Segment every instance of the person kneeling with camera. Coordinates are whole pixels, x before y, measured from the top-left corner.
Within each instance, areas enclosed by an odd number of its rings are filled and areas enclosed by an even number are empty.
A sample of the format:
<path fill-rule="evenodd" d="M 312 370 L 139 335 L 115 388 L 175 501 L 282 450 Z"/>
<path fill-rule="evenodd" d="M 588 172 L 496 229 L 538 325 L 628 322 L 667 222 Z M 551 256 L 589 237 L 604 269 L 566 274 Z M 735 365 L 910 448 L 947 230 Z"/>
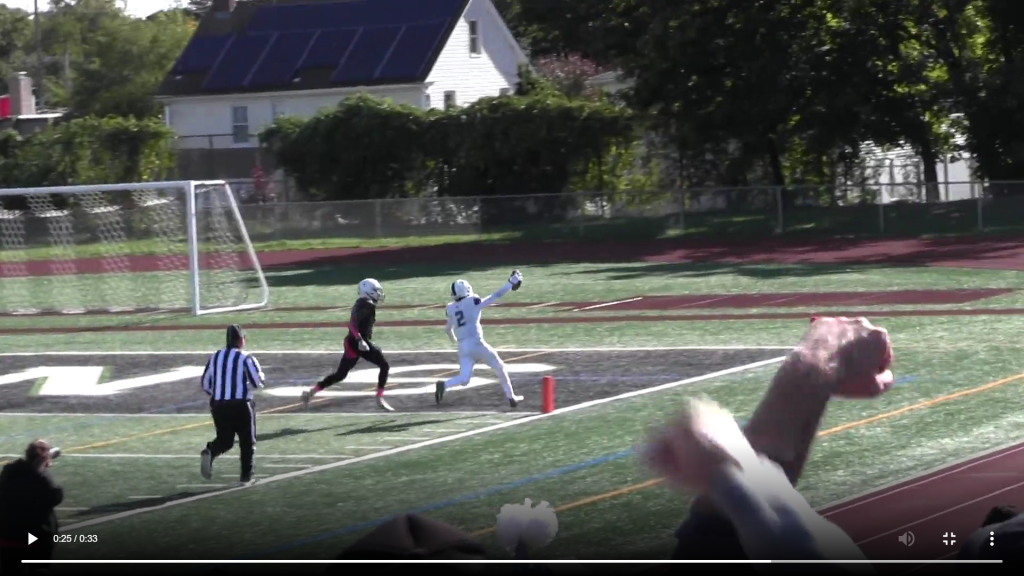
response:
<path fill-rule="evenodd" d="M 0 573 L 4 576 L 25 573 L 47 567 L 39 564 L 22 564 L 22 560 L 51 560 L 54 548 L 54 538 L 59 532 L 55 509 L 63 500 L 63 489 L 55 483 L 48 470 L 53 460 L 61 453 L 44 440 L 37 439 L 30 443 L 23 458 L 7 463 L 0 472 Z M 29 545 L 29 534 L 38 539 Z"/>

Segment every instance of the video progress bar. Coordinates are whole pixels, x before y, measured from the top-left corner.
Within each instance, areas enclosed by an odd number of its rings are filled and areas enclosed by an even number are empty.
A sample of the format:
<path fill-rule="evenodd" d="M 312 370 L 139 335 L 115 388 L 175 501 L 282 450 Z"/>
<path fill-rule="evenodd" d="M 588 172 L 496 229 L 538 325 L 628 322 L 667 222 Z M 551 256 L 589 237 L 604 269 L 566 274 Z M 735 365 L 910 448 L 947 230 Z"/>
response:
<path fill-rule="evenodd" d="M 198 564 L 206 565 L 219 564 L 239 565 L 244 564 L 389 564 L 574 564 L 840 564 L 954 564 L 1002 564 L 1003 560 L 818 560 L 553 560 L 535 561 L 513 560 L 328 560 L 323 560 L 22 560 L 23 564 Z"/>

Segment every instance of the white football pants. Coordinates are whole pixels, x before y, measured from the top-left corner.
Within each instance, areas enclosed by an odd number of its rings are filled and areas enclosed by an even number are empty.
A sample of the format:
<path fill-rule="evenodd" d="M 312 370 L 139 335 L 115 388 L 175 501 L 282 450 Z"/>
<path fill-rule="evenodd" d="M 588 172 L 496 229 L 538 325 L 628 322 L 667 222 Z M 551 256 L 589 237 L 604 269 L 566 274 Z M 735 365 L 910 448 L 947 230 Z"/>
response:
<path fill-rule="evenodd" d="M 514 392 L 504 363 L 493 348 L 482 340 L 471 340 L 459 343 L 459 357 L 460 373 L 445 382 L 445 389 L 455 386 L 466 386 L 472 378 L 474 365 L 478 362 L 485 364 L 495 371 L 506 396 L 509 400 L 514 397 Z"/>

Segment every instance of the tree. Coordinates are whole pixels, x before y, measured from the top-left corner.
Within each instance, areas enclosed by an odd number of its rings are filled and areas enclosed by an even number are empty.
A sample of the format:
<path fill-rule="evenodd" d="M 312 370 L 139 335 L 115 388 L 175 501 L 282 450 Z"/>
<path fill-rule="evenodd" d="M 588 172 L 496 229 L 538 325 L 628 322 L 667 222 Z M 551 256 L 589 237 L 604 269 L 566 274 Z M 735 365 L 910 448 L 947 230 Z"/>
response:
<path fill-rule="evenodd" d="M 74 114 L 103 116 L 110 115 L 142 118 L 159 114 L 159 107 L 153 98 L 156 89 L 187 43 L 192 33 L 192 20 L 185 13 L 168 11 L 156 14 L 147 20 L 123 18 L 107 23 L 83 49 L 83 58 L 74 67 L 74 88 L 69 100 Z"/>
<path fill-rule="evenodd" d="M 26 67 L 27 61 L 24 49 L 27 45 L 31 36 L 32 27 L 30 18 L 27 12 L 0 4 L 0 95 L 8 92 L 7 80 L 14 73 L 23 70 L 27 71 Z"/>

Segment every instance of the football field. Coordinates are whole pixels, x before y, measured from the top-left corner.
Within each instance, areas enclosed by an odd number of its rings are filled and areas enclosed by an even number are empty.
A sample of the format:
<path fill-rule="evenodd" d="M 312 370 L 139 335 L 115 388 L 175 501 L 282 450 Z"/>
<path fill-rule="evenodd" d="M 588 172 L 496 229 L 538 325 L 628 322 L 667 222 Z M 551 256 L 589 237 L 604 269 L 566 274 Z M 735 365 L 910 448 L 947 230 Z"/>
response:
<path fill-rule="evenodd" d="M 493 539 L 494 516 L 505 503 L 548 501 L 559 511 L 558 537 L 538 558 L 665 558 L 674 544 L 673 530 L 685 516 L 688 498 L 667 489 L 638 462 L 634 449 L 651 427 L 671 416 L 685 397 L 703 393 L 743 418 L 749 416 L 786 351 L 796 343 L 812 313 L 860 313 L 890 330 L 894 338 L 897 387 L 880 400 L 832 402 L 800 488 L 814 506 L 827 505 L 991 448 L 1024 439 L 1020 331 L 1024 273 L 1012 270 L 973 270 L 955 267 L 842 264 L 724 264 L 660 263 L 517 265 L 527 277 L 523 288 L 483 314 L 485 335 L 504 357 L 523 404 L 510 409 L 491 370 L 479 366 L 468 387 L 451 389 L 440 406 L 433 401 L 433 381 L 455 374 L 457 358 L 443 333 L 444 288 L 454 275 L 467 277 L 482 294 L 498 288 L 511 267 L 489 265 L 458 270 L 421 262 L 370 269 L 363 265 L 268 267 L 273 300 L 269 310 L 195 318 L 178 314 L 0 317 L 0 459 L 14 458 L 33 437 L 45 437 L 66 451 L 52 471 L 67 493 L 59 512 L 65 532 L 98 536 L 96 542 L 58 546 L 59 558 L 228 559 L 329 559 L 368 531 L 398 514 L 414 512 L 450 523 L 479 536 L 499 558 L 508 556 Z M 214 434 L 198 379 L 208 354 L 222 344 L 224 325 L 232 321 L 247 327 L 249 346 L 264 365 L 268 387 L 257 396 L 257 484 L 238 488 L 237 449 L 218 459 L 210 482 L 199 475 L 199 451 Z M 379 311 L 376 339 L 392 365 L 388 397 L 397 412 L 381 413 L 372 402 L 377 369 L 364 363 L 303 411 L 298 393 L 335 368 L 356 281 L 367 275 L 381 279 L 389 298 Z M 541 377 L 556 378 L 556 412 L 541 415 Z M 217 537 L 228 529 L 245 530 L 246 538 Z"/>

